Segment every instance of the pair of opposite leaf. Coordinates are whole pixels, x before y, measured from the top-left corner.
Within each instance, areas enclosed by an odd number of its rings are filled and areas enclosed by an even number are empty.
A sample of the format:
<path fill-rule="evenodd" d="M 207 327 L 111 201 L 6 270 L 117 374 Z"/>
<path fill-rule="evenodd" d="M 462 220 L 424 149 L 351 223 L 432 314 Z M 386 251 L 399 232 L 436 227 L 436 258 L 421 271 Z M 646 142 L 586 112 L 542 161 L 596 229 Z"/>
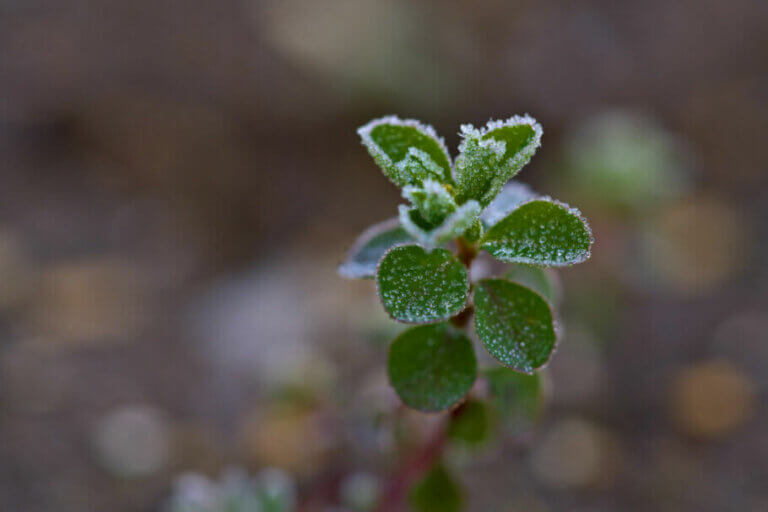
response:
<path fill-rule="evenodd" d="M 487 252 L 500 261 L 535 266 L 566 266 L 587 260 L 593 240 L 588 225 L 577 210 L 546 197 L 537 197 L 527 186 L 509 181 L 531 158 L 540 144 L 542 129 L 530 116 L 516 116 L 504 121 L 490 121 L 482 130 L 463 124 L 458 156 L 453 163 L 444 143 L 430 126 L 392 116 L 374 120 L 357 130 L 363 143 L 386 176 L 399 187 L 410 204 L 399 206 L 399 217 L 371 227 L 361 236 L 338 271 L 346 278 L 375 278 L 383 306 L 394 319 L 406 323 L 431 324 L 407 330 L 391 344 L 389 362 L 390 380 L 405 404 L 423 410 L 443 410 L 462 398 L 473 384 L 477 372 L 475 355 L 469 337 L 444 322 L 466 309 L 472 291 L 475 327 L 482 344 L 495 359 L 511 369 L 531 374 L 547 362 L 554 348 L 556 335 L 550 303 L 536 291 L 508 279 L 484 279 L 470 285 L 468 268 L 444 245 L 458 238 Z"/>

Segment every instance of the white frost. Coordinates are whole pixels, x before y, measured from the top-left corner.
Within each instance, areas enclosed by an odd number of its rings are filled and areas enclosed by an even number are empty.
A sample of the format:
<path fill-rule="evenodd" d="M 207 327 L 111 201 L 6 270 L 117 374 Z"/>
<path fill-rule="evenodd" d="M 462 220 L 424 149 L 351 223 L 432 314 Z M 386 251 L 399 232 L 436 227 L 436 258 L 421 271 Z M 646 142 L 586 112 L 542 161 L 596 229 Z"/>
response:
<path fill-rule="evenodd" d="M 371 136 L 372 130 L 376 127 L 383 124 L 387 124 L 413 127 L 436 140 L 447 157 L 449 164 L 452 164 L 452 159 L 443 138 L 438 135 L 435 129 L 431 126 L 414 119 L 402 119 L 395 115 L 390 115 L 372 120 L 366 124 L 358 128 L 357 132 L 360 137 L 362 142 L 368 149 L 374 157 L 388 163 L 390 166 L 394 164 L 389 157 L 373 140 Z"/>

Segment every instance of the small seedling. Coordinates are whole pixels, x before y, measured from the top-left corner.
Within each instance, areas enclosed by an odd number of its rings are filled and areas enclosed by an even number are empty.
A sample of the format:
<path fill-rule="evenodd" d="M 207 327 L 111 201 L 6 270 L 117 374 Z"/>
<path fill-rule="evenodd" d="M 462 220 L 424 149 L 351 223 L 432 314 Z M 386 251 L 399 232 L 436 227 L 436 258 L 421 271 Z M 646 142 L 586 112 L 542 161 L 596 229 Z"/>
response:
<path fill-rule="evenodd" d="M 361 235 L 338 270 L 345 278 L 375 278 L 380 301 L 389 315 L 400 323 L 419 324 L 406 330 L 390 344 L 388 363 L 389 381 L 406 406 L 428 413 L 452 409 L 446 425 L 437 429 L 430 440 L 395 472 L 378 505 L 377 512 L 397 510 L 404 500 L 403 489 L 410 487 L 408 500 L 412 509 L 419 512 L 463 510 L 463 496 L 457 480 L 448 471 L 441 456 L 447 440 L 465 447 L 481 446 L 493 431 L 517 432 L 538 414 L 541 402 L 539 370 L 548 362 L 556 346 L 557 334 L 553 309 L 557 291 L 545 267 L 569 266 L 589 259 L 593 236 L 580 212 L 551 198 L 538 196 L 525 185 L 510 181 L 533 156 L 542 136 L 541 126 L 528 115 L 490 122 L 482 129 L 463 124 L 458 156 L 453 162 L 443 141 L 429 125 L 392 116 L 374 120 L 357 130 L 364 145 L 387 177 L 400 188 L 408 204 L 399 206 L 399 216 L 371 227 Z M 483 396 L 466 399 L 479 374 L 474 345 L 467 330 L 471 317 L 477 337 L 486 350 L 502 366 L 481 371 L 486 384 Z M 509 266 L 501 277 L 472 279 L 472 263 L 481 250 Z M 419 471 L 430 468 L 416 481 Z"/>
<path fill-rule="evenodd" d="M 385 175 L 398 187 L 409 204 L 399 206 L 399 217 L 375 225 L 363 233 L 338 271 L 347 278 L 374 278 L 383 307 L 392 318 L 400 322 L 420 325 L 407 329 L 390 344 L 388 371 L 391 384 L 404 404 L 428 412 L 446 410 L 463 401 L 478 375 L 476 354 L 466 328 L 471 316 L 479 342 L 497 362 L 514 371 L 532 375 L 547 363 L 555 348 L 557 337 L 551 290 L 542 274 L 543 268 L 567 266 L 588 260 L 593 239 L 590 228 L 579 211 L 553 199 L 536 195 L 527 186 L 509 181 L 527 164 L 539 147 L 543 128 L 528 115 L 490 122 L 481 129 L 463 124 L 458 156 L 453 162 L 443 141 L 431 126 L 392 116 L 374 120 L 357 130 L 365 146 Z M 472 280 L 471 263 L 481 250 L 498 260 L 512 265 L 504 276 Z"/>

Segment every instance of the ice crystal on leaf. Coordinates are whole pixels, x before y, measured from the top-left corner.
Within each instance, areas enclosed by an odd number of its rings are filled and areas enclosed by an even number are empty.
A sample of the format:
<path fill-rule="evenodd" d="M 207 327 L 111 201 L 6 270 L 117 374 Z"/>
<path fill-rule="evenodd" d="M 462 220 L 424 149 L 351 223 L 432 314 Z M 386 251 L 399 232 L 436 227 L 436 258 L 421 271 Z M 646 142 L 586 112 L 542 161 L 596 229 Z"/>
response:
<path fill-rule="evenodd" d="M 504 121 L 491 121 L 482 129 L 477 129 L 470 125 L 462 125 L 461 130 L 462 141 L 460 145 L 454 173 L 459 200 L 477 199 L 484 208 L 493 200 L 507 182 L 527 164 L 539 146 L 542 133 L 541 127 L 531 116 L 515 116 Z"/>
<path fill-rule="evenodd" d="M 406 245 L 393 248 L 381 260 L 377 273 L 377 282 L 379 293 L 385 309 L 394 319 L 409 323 L 425 323 L 445 320 L 459 313 L 465 307 L 469 286 L 467 276 L 467 270 L 451 252 L 445 249 L 436 249 L 428 251 L 418 245 Z"/>
<path fill-rule="evenodd" d="M 418 208 L 410 208 L 404 205 L 399 206 L 399 217 L 402 227 L 417 240 L 427 247 L 433 247 L 457 238 L 473 226 L 481 211 L 479 204 L 475 201 L 468 201 L 445 217 L 440 224 L 435 227 L 424 220 Z"/>
<path fill-rule="evenodd" d="M 448 215 L 457 209 L 457 205 L 454 199 L 445 187 L 441 184 L 431 179 L 426 179 L 422 186 L 407 186 L 403 188 L 403 197 L 407 199 L 415 206 L 426 225 L 432 226 L 436 226 L 442 223 Z"/>
<path fill-rule="evenodd" d="M 486 279 L 477 283 L 474 297 L 475 307 L 475 325 L 479 337 L 485 347 L 494 358 L 506 366 L 525 373 L 531 373 L 545 364 L 548 360 L 554 348 L 556 338 L 550 306 L 540 295 L 530 289 L 516 283 L 502 279 Z"/>
<path fill-rule="evenodd" d="M 443 140 L 439 138 L 432 127 L 410 119 L 403 120 L 395 116 L 388 116 L 372 121 L 358 129 L 358 133 L 369 152 L 384 173 L 388 177 L 398 186 L 417 185 L 427 178 L 436 178 L 445 183 L 451 183 L 451 160 Z"/>
<path fill-rule="evenodd" d="M 482 248 L 501 261 L 552 266 L 563 266 L 582 262 L 588 258 L 593 240 L 589 226 L 578 211 L 564 204 L 548 199 L 539 199 L 529 201 L 515 208 L 511 213 L 488 230 L 481 242 Z"/>

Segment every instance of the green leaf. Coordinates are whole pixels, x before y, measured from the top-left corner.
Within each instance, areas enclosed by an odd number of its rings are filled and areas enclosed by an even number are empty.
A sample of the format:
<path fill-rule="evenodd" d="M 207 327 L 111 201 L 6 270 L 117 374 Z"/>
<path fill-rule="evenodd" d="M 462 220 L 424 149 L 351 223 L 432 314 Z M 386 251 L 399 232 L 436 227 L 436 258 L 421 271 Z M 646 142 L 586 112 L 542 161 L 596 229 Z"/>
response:
<path fill-rule="evenodd" d="M 512 212 L 518 206 L 524 202 L 536 197 L 536 194 L 531 190 L 529 186 L 520 182 L 510 181 L 503 188 L 493 201 L 488 205 L 481 215 L 481 219 L 485 226 L 490 227 L 494 225 Z"/>
<path fill-rule="evenodd" d="M 442 184 L 428 178 L 421 186 L 407 186 L 403 188 L 403 197 L 409 200 L 416 207 L 425 226 L 431 228 L 439 226 L 449 214 L 453 213 L 458 208 L 454 199 Z"/>
<path fill-rule="evenodd" d="M 541 126 L 531 116 L 515 116 L 504 121 L 490 121 L 483 129 L 477 129 L 468 124 L 461 127 L 462 142 L 459 147 L 459 155 L 456 161 L 455 177 L 457 186 L 457 200 L 461 203 L 469 199 L 477 199 L 483 208 L 492 202 L 507 181 L 520 171 L 535 153 L 540 144 L 542 132 Z"/>
<path fill-rule="evenodd" d="M 484 231 L 484 227 L 480 219 L 476 219 L 473 223 L 462 235 L 466 241 L 474 243 L 479 241 L 483 236 Z"/>
<path fill-rule="evenodd" d="M 397 219 L 391 219 L 370 227 L 360 235 L 355 243 L 348 252 L 346 260 L 338 267 L 338 271 L 341 276 L 348 278 L 374 278 L 377 265 L 383 255 L 392 247 L 396 245 L 415 241 L 413 237 L 404 230 Z"/>
<path fill-rule="evenodd" d="M 558 283 L 553 270 L 536 266 L 524 264 L 514 264 L 504 275 L 505 278 L 529 288 L 536 292 L 548 301 L 551 305 L 555 305 L 557 301 Z"/>
<path fill-rule="evenodd" d="M 477 446 L 482 444 L 489 439 L 491 425 L 490 418 L 488 409 L 483 402 L 476 400 L 468 400 L 461 406 L 452 418 L 448 428 L 448 436 L 453 440 L 469 446 Z"/>
<path fill-rule="evenodd" d="M 529 375 L 513 371 L 508 368 L 498 367 L 484 371 L 488 383 L 489 403 L 506 431 L 513 433 L 518 433 L 524 430 L 539 418 L 544 403 L 541 376 L 537 373 Z"/>
<path fill-rule="evenodd" d="M 503 279 L 485 279 L 477 283 L 474 295 L 475 313 L 474 322 L 479 338 L 489 353 L 499 362 L 518 371 L 530 373 L 546 364 L 555 346 L 556 337 L 550 305 L 538 294 L 526 287 Z"/>
<path fill-rule="evenodd" d="M 389 116 L 373 120 L 357 130 L 362 142 L 386 176 L 398 186 L 419 185 L 427 178 L 432 178 L 444 183 L 452 183 L 450 156 L 442 138 L 438 137 L 434 129 L 415 120 L 402 120 L 395 116 Z"/>
<path fill-rule="evenodd" d="M 410 328 L 395 339 L 390 348 L 388 363 L 388 371 L 391 384 L 403 402 L 410 407 L 427 412 L 441 411 L 450 407 L 463 398 L 472 386 L 476 377 L 477 365 L 472 343 L 466 335 L 444 323 Z"/>
<path fill-rule="evenodd" d="M 424 478 L 413 486 L 409 495 L 409 502 L 412 509 L 416 512 L 461 512 L 464 508 L 464 498 L 460 487 L 454 478 L 441 464 L 436 464 Z"/>
<path fill-rule="evenodd" d="M 520 205 L 486 232 L 481 247 L 501 261 L 552 266 L 563 266 L 582 262 L 589 258 L 593 239 L 589 226 L 578 210 L 572 209 L 567 205 L 548 199 L 536 199 Z"/>
<path fill-rule="evenodd" d="M 407 245 L 393 248 L 382 258 L 377 271 L 377 285 L 379 294 L 385 309 L 394 319 L 408 323 L 424 323 L 435 322 L 447 319 L 461 312 L 466 305 L 469 286 L 466 267 L 447 249 L 436 249 L 428 251 L 418 245 Z"/>
<path fill-rule="evenodd" d="M 432 247 L 452 240 L 460 236 L 474 225 L 481 211 L 479 204 L 475 200 L 471 200 L 456 209 L 453 213 L 449 214 L 438 227 L 434 227 L 425 220 L 417 208 L 410 208 L 404 205 L 399 206 L 399 219 L 404 229 L 422 244 L 428 247 Z"/>

